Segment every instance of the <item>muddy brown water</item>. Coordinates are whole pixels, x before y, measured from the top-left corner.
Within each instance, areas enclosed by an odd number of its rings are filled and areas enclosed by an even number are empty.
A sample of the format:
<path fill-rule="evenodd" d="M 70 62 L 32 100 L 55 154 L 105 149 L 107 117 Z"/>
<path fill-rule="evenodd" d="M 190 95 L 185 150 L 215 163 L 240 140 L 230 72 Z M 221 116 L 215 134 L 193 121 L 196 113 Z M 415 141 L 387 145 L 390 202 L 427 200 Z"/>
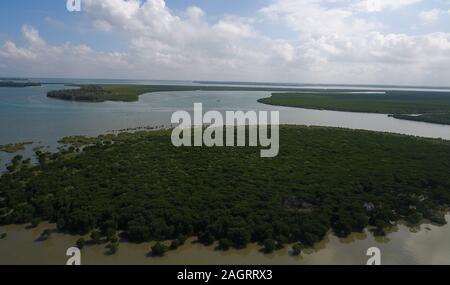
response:
<path fill-rule="evenodd" d="M 450 264 L 450 225 L 440 226 L 425 224 L 418 229 L 412 230 L 403 225 L 399 225 L 395 230 L 383 238 L 376 238 L 370 232 L 360 233 L 355 233 L 344 239 L 340 239 L 331 234 L 323 241 L 315 245 L 314 249 L 308 249 L 300 256 L 291 256 L 289 246 L 272 254 L 267 255 L 260 252 L 260 246 L 253 244 L 242 250 L 232 250 L 224 252 L 214 250 L 214 245 L 207 247 L 195 242 L 194 238 L 189 239 L 185 245 L 163 257 L 149 257 L 148 253 L 153 243 L 134 244 L 128 243 L 121 243 L 118 252 L 114 255 L 108 255 L 108 250 L 102 245 L 87 246 L 81 252 L 81 263 L 87 265 L 93 264 L 108 265 L 116 264 L 123 265 L 204 265 L 212 264 L 225 265 L 258 265 L 275 264 L 290 265 L 331 264 L 365 264 L 369 258 L 366 254 L 368 247 L 378 247 L 381 251 L 381 258 L 382 264 Z M 22 265 L 65 264 L 68 258 L 66 252 L 68 248 L 74 246 L 78 236 L 74 236 L 54 233 L 46 240 L 40 242 L 39 237 L 44 229 L 53 229 L 54 225 L 42 224 L 36 229 L 27 229 L 23 226 L 12 226 L 0 227 L 0 233 L 7 232 L 7 237 L 0 241 L 0 265 Z M 450 214 L 446 218 L 450 223 Z"/>

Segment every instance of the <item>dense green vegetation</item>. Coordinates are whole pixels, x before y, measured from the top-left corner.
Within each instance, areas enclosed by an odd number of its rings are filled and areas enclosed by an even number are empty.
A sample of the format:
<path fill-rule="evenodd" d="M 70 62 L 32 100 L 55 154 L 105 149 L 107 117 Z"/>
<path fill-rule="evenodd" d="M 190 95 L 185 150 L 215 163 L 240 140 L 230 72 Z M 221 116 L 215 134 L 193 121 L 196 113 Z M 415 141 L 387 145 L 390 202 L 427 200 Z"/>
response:
<path fill-rule="evenodd" d="M 271 249 L 273 244 L 277 249 L 288 243 L 302 243 L 296 252 L 322 239 L 331 228 L 337 236 L 343 237 L 354 231 L 361 231 L 370 225 L 377 234 L 383 234 L 385 229 L 401 219 L 415 225 L 425 219 L 437 223 L 445 223 L 443 216 L 450 204 L 450 146 L 448 141 L 426 139 L 390 134 L 317 127 L 282 126 L 280 132 L 280 153 L 277 158 L 260 159 L 260 149 L 253 147 L 226 148 L 176 148 L 172 146 L 169 130 L 161 131 L 128 133 L 89 139 L 89 145 L 80 150 L 70 147 L 57 153 L 36 152 L 39 164 L 35 166 L 18 161 L 16 167 L 0 177 L 0 224 L 28 223 L 35 219 L 57 223 L 58 231 L 76 234 L 90 234 L 93 240 L 100 242 L 106 237 L 116 250 L 116 233 L 133 242 L 176 240 L 170 247 L 174 249 L 183 244 L 187 236 L 197 236 L 199 241 L 207 245 L 219 240 L 218 249 L 243 248 L 250 242 L 257 242 Z M 161 243 L 151 250 L 156 255 L 164 254 L 169 248 Z"/>
<path fill-rule="evenodd" d="M 52 230 L 46 229 L 41 233 L 41 238 L 48 239 L 46 238 L 50 237 L 52 232 L 50 231 Z"/>
<path fill-rule="evenodd" d="M 80 250 L 84 248 L 86 244 L 86 242 L 84 238 L 79 238 L 76 243 L 76 245 Z"/>
<path fill-rule="evenodd" d="M 157 256 L 163 256 L 165 255 L 168 250 L 169 252 L 169 247 L 159 242 L 157 242 L 151 249 L 151 255 L 156 257 Z"/>
<path fill-rule="evenodd" d="M 268 239 L 263 242 L 264 247 L 263 250 L 265 254 L 273 253 L 275 251 L 276 247 L 276 242 L 272 239 Z"/>
<path fill-rule="evenodd" d="M 202 85 L 194 86 L 160 85 L 117 85 L 111 84 L 107 85 L 103 84 L 101 85 L 80 85 L 78 89 L 57 90 L 48 92 L 47 96 L 51 98 L 66 100 L 92 102 L 117 101 L 131 102 L 138 101 L 139 96 L 146 93 L 157 92 L 182 91 L 281 91 L 279 92 L 294 90 L 289 88 L 278 88 L 274 87 L 270 88 L 256 87 L 244 87 L 222 86 L 206 86 Z"/>
<path fill-rule="evenodd" d="M 322 91 L 317 91 L 317 93 L 275 93 L 269 98 L 260 99 L 260 102 L 268 104 L 317 109 L 325 109 L 342 111 L 380 113 L 399 114 L 415 114 L 444 112 L 450 112 L 450 93 L 446 92 L 408 91 L 386 91 L 385 94 L 359 93 L 349 93 L 349 91 L 341 91 L 331 90 L 326 92 Z"/>
<path fill-rule="evenodd" d="M 14 87 L 19 88 L 37 86 L 41 86 L 41 83 L 31 82 L 24 82 L 6 81 L 0 81 L 0 87 Z"/>
<path fill-rule="evenodd" d="M 186 242 L 187 238 L 186 236 L 181 236 L 173 240 L 170 246 L 170 249 L 173 250 L 174 250 L 181 246 Z"/>
<path fill-rule="evenodd" d="M 297 256 L 301 254 L 304 248 L 304 246 L 300 243 L 296 243 L 298 244 L 293 245 L 292 249 L 292 254 L 295 256 Z"/>
<path fill-rule="evenodd" d="M 448 113 L 433 113 L 417 115 L 407 115 L 397 114 L 393 115 L 394 118 L 408 120 L 418 121 L 432 123 L 439 124 L 443 124 L 450 125 L 450 112 Z"/>
<path fill-rule="evenodd" d="M 383 94 L 362 93 L 355 92 L 331 90 L 325 91 L 320 90 L 315 92 L 293 93 L 275 93 L 269 98 L 260 99 L 259 102 L 272 105 L 307 108 L 312 109 L 319 109 L 356 112 L 382 113 L 393 114 L 395 118 L 413 120 L 418 120 L 435 123 L 450 124 L 450 92 L 405 91 L 387 91 Z M 424 114 L 420 117 L 410 116 L 406 114 Z"/>
<path fill-rule="evenodd" d="M 29 145 L 34 143 L 32 142 L 23 142 L 21 143 L 12 144 L 4 145 L 0 145 L 0 152 L 13 153 L 15 153 L 21 150 L 24 150 L 26 145 Z"/>
<path fill-rule="evenodd" d="M 119 244 L 116 240 L 116 242 L 112 242 L 107 245 L 106 248 L 110 249 L 109 250 L 108 254 L 113 255 L 117 253 L 119 248 Z"/>

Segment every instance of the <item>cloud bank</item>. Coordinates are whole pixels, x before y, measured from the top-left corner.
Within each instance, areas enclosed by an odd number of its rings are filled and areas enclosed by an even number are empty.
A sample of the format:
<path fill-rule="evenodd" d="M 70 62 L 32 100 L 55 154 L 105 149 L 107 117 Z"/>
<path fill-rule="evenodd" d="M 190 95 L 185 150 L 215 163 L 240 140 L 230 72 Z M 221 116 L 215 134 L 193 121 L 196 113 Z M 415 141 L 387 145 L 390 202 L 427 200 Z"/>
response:
<path fill-rule="evenodd" d="M 83 0 L 84 13 L 92 23 L 92 27 L 104 33 L 119 35 L 128 48 L 125 52 L 107 52 L 95 50 L 87 45 L 67 43 L 60 45 L 52 45 L 42 38 L 36 28 L 23 24 L 22 33 L 25 43 L 21 46 L 11 40 L 0 45 L 0 74 L 11 74 L 42 77 L 117 78 L 210 80 L 275 81 L 338 83 L 357 83 L 449 85 L 450 65 L 450 33 L 436 31 L 424 34 L 391 33 L 385 23 L 376 16 L 384 12 L 394 13 L 418 4 L 420 0 L 387 1 L 383 0 L 344 1 L 338 5 L 336 0 L 277 0 L 255 12 L 251 17 L 241 17 L 234 15 L 226 15 L 211 23 L 206 12 L 199 7 L 192 6 L 181 12 L 176 13 L 167 6 L 164 0 Z M 441 17 L 450 17 L 450 14 L 428 10 L 412 16 L 429 24 Z M 267 27 L 279 27 L 293 35 L 287 39 L 265 32 Z"/>

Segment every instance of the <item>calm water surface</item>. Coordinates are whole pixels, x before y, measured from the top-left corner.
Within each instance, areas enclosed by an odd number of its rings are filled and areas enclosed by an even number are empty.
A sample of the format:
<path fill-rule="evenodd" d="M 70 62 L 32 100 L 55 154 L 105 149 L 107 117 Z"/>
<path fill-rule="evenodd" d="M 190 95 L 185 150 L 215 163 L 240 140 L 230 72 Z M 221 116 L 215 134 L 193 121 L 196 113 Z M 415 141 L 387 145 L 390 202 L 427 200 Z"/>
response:
<path fill-rule="evenodd" d="M 104 245 L 88 246 L 82 250 L 82 264 L 122 264 L 127 265 L 146 264 L 163 265 L 182 264 L 202 265 L 213 264 L 247 265 L 258 264 L 308 265 L 325 264 L 329 265 L 342 264 L 365 264 L 368 258 L 366 254 L 368 248 L 376 246 L 381 250 L 383 264 L 450 264 L 450 226 L 439 227 L 431 225 L 422 225 L 419 231 L 412 231 L 401 224 L 395 231 L 382 238 L 375 238 L 370 232 L 356 233 L 345 239 L 340 239 L 330 234 L 324 241 L 315 245 L 314 249 L 309 249 L 300 256 L 290 256 L 291 246 L 269 255 L 260 252 L 260 245 L 251 245 L 243 250 L 231 250 L 226 252 L 216 251 L 213 246 L 208 247 L 195 243 L 193 239 L 189 239 L 185 245 L 161 258 L 149 257 L 148 254 L 153 243 L 135 244 L 121 243 L 118 254 L 110 256 Z M 39 235 L 45 229 L 55 227 L 51 225 L 42 225 L 36 229 L 28 230 L 23 226 L 9 226 L 0 228 L 0 232 L 4 231 L 8 233 L 7 239 L 0 240 L 0 265 L 11 264 L 65 264 L 67 258 L 65 254 L 68 248 L 75 245 L 76 240 L 80 237 L 57 234 L 53 234 L 47 241 L 39 241 Z M 450 222 L 450 216 L 446 216 L 447 222 Z"/>
<path fill-rule="evenodd" d="M 139 101 L 131 103 L 115 102 L 93 103 L 73 102 L 51 99 L 46 97 L 46 93 L 50 90 L 65 88 L 63 85 L 54 84 L 39 87 L 19 88 L 0 88 L 0 144 L 12 143 L 22 141 L 33 141 L 45 144 L 52 144 L 63 136 L 74 135 L 95 135 L 111 130 L 149 126 L 168 125 L 173 112 L 179 110 L 192 110 L 194 102 L 203 103 L 204 110 L 279 110 L 281 123 L 286 124 L 294 124 L 328 126 L 391 132 L 427 137 L 450 139 L 450 126 L 432 124 L 394 119 L 383 114 L 373 114 L 326 111 L 270 106 L 258 103 L 257 99 L 270 96 L 270 92 L 252 92 L 232 91 L 218 92 L 212 91 L 168 92 L 152 93 L 141 96 Z"/>
<path fill-rule="evenodd" d="M 36 142 L 21 154 L 28 155 L 32 153 L 31 148 L 38 146 L 55 146 L 58 139 L 72 135 L 96 135 L 112 130 L 150 126 L 169 125 L 172 113 L 178 110 L 192 111 L 193 104 L 197 102 L 203 103 L 204 110 L 280 110 L 280 123 L 339 127 L 390 132 L 424 137 L 450 139 L 450 126 L 399 120 L 380 114 L 355 113 L 313 110 L 270 106 L 258 103 L 257 99 L 270 96 L 270 92 L 212 92 L 206 91 L 153 93 L 141 96 L 139 102 L 129 103 L 113 102 L 93 103 L 69 102 L 46 98 L 46 93 L 50 90 L 68 88 L 61 84 L 51 84 L 39 87 L 21 88 L 0 88 L 0 144 L 30 141 Z M 105 255 L 105 249 L 101 246 L 92 246 L 83 250 L 83 263 L 88 264 L 261 264 L 364 264 L 367 259 L 365 252 L 370 246 L 378 246 L 382 251 L 384 264 L 450 264 L 450 226 L 439 227 L 424 225 L 419 233 L 413 233 L 403 226 L 383 240 L 377 240 L 370 233 L 353 235 L 350 239 L 342 240 L 330 235 L 328 240 L 316 246 L 317 251 L 310 252 L 300 257 L 291 257 L 287 248 L 272 255 L 262 255 L 256 245 L 241 251 L 220 252 L 197 244 L 188 243 L 177 251 L 171 252 L 164 258 L 150 258 L 146 256 L 152 244 L 133 245 L 125 243 L 121 244 L 119 252 L 116 256 Z M 44 228 L 52 226 L 44 225 L 37 229 L 27 230 L 22 226 L 10 226 L 0 228 L 0 232 L 8 233 L 6 240 L 0 240 L 0 264 L 65 264 L 65 252 L 67 248 L 74 245 L 77 237 L 56 234 L 46 241 L 35 241 Z M 12 155 L 0 153 L 1 163 L 8 162 Z M 173 82 L 172 84 L 186 84 L 186 82 Z M 166 82 L 157 82 L 156 84 L 169 84 Z"/>

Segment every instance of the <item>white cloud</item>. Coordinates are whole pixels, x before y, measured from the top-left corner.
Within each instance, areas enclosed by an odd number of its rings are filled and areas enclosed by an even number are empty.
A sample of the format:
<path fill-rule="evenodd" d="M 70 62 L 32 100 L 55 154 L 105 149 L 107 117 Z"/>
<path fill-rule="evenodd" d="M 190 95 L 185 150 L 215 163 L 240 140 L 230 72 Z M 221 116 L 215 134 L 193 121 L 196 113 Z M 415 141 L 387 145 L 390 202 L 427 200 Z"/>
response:
<path fill-rule="evenodd" d="M 386 26 L 375 17 L 366 17 L 368 10 L 357 10 L 366 1 L 302 0 L 276 0 L 251 18 L 245 18 L 229 15 L 210 23 L 206 14 L 201 8 L 193 6 L 178 14 L 170 10 L 163 0 L 150 0 L 143 2 L 136 0 L 84 0 L 83 8 L 95 27 L 101 31 L 117 33 L 129 48 L 123 54 L 97 51 L 87 46 L 68 43 L 57 46 L 47 43 L 32 26 L 24 26 L 22 32 L 27 45 L 21 46 L 9 40 L 0 47 L 0 72 L 5 74 L 15 72 L 19 75 L 119 78 L 190 79 L 315 82 L 336 83 L 375 83 L 447 85 L 450 72 L 450 33 L 435 33 L 416 35 L 388 32 Z M 264 33 L 261 24 L 269 26 L 275 23 L 294 34 L 289 40 L 275 38 Z M 395 10 L 419 2 L 403 0 L 394 5 L 380 0 L 374 10 L 386 9 Z"/>
<path fill-rule="evenodd" d="M 430 9 L 432 10 L 422 11 L 419 15 L 419 17 L 423 23 L 427 24 L 431 24 L 437 21 L 441 16 L 441 15 L 445 13 L 445 11 L 438 9 Z"/>
<path fill-rule="evenodd" d="M 356 16 L 354 12 L 349 7 L 345 8 L 329 8 L 322 5 L 328 1 L 324 0 L 305 0 L 301 1 L 293 0 L 277 0 L 272 4 L 262 9 L 261 12 L 270 19 L 281 19 L 287 23 L 294 30 L 299 32 L 304 36 L 318 36 L 326 34 L 331 34 L 335 33 L 341 35 L 360 33 L 365 33 L 380 27 L 381 24 L 375 21 L 369 21 L 363 18 Z"/>
<path fill-rule="evenodd" d="M 106 22 L 125 37 L 128 42 L 131 61 L 135 64 L 137 72 L 146 77 L 167 76 L 176 73 L 181 77 L 192 77 L 205 78 L 213 73 L 222 73 L 229 76 L 236 74 L 241 70 L 250 69 L 261 70 L 260 65 L 272 56 L 265 53 L 271 49 L 272 42 L 259 34 L 254 28 L 251 20 L 232 16 L 225 17 L 212 24 L 208 24 L 204 18 L 205 12 L 197 7 L 189 7 L 185 13 L 185 17 L 176 16 L 165 4 L 163 0 L 150 0 L 137 6 L 136 1 L 124 2 L 126 6 L 115 6 L 115 1 L 102 1 L 85 0 L 85 8 L 88 14 L 96 21 L 101 20 Z M 158 72 L 149 70 L 149 66 L 157 66 Z M 118 10 L 128 11 L 125 15 Z"/>
<path fill-rule="evenodd" d="M 191 6 L 190 8 L 189 6 L 186 12 L 189 18 L 195 21 L 200 20 L 205 14 L 205 12 L 200 8 L 195 6 Z"/>
<path fill-rule="evenodd" d="M 23 48 L 18 48 L 15 43 L 11 42 L 12 41 L 7 41 L 0 50 L 0 56 L 6 60 L 23 60 L 30 61 L 34 60 L 38 56 L 31 51 L 27 49 Z M 3 63 L 3 65 L 5 68 L 8 66 Z"/>
<path fill-rule="evenodd" d="M 94 27 L 102 31 L 107 32 L 112 32 L 114 28 L 113 27 L 109 22 L 102 20 L 95 20 L 94 23 Z"/>
<path fill-rule="evenodd" d="M 24 25 L 22 28 L 22 32 L 25 39 L 31 47 L 32 46 L 45 46 L 46 43 L 45 42 L 40 36 L 38 31 L 33 27 L 32 26 Z"/>
<path fill-rule="evenodd" d="M 421 2 L 423 0 L 362 0 L 355 4 L 355 8 L 365 11 L 370 12 L 380 12 L 384 10 L 395 10 Z"/>
<path fill-rule="evenodd" d="M 51 45 L 47 44 L 45 40 L 41 38 L 38 31 L 33 26 L 24 25 L 22 28 L 22 35 L 26 42 L 26 46 L 22 47 L 18 47 L 15 43 L 8 41 L 0 48 L 0 60 L 3 64 L 0 70 L 7 74 L 14 74 L 28 76 L 46 76 L 91 77 L 108 77 L 118 75 L 117 70 L 131 67 L 127 63 L 127 55 L 118 53 L 107 53 L 95 51 L 85 45 L 75 45 L 68 43 L 58 46 Z"/>

